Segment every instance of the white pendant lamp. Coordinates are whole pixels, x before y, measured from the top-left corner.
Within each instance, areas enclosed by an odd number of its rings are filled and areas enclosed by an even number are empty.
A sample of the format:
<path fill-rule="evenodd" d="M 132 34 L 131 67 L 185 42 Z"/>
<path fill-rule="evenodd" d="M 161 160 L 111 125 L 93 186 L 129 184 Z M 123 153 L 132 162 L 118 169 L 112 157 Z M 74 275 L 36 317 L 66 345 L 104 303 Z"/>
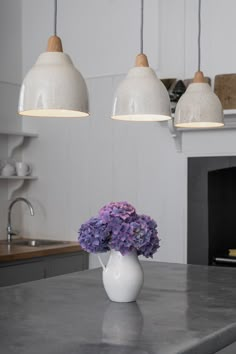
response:
<path fill-rule="evenodd" d="M 218 97 L 214 93 L 208 83 L 205 81 L 203 73 L 200 70 L 201 48 L 200 44 L 201 28 L 201 0 L 199 0 L 198 5 L 198 31 L 199 29 L 198 38 L 198 70 L 195 74 L 193 81 L 179 100 L 176 107 L 174 121 L 174 126 L 182 128 L 210 128 L 221 127 L 224 125 L 223 116 L 223 111 L 221 103 Z"/>
<path fill-rule="evenodd" d="M 88 94 L 86 84 L 81 74 L 74 66 L 69 56 L 63 52 L 61 40 L 57 35 L 56 31 L 57 21 L 57 0 L 55 0 L 54 15 L 54 36 L 50 37 L 48 41 L 47 51 L 41 54 L 35 64 L 25 77 L 20 90 L 18 113 L 25 116 L 46 117 L 85 117 L 89 115 Z"/>
<path fill-rule="evenodd" d="M 153 69 L 149 67 L 147 56 L 143 52 L 143 20 L 144 0 L 141 0 L 141 41 L 140 39 L 141 54 L 137 55 L 135 66 L 128 73 L 126 77 L 119 86 L 116 92 L 114 99 L 112 115 L 112 119 L 130 121 L 163 121 L 171 119 L 170 102 L 168 93 L 164 85 L 156 75 Z"/>

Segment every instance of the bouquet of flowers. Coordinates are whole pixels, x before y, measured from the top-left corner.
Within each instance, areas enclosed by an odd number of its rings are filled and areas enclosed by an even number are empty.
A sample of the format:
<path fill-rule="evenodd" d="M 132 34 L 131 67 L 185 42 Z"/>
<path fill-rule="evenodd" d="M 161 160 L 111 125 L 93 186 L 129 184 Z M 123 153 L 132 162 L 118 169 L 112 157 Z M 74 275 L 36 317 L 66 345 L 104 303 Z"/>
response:
<path fill-rule="evenodd" d="M 126 202 L 111 202 L 100 209 L 98 216 L 93 217 L 83 224 L 81 226 L 78 233 L 78 240 L 82 248 L 88 252 L 96 253 L 101 252 L 106 252 L 112 249 L 119 251 L 123 256 L 135 249 L 138 255 L 143 255 L 146 257 L 152 257 L 159 247 L 159 241 L 156 222 L 148 216 L 144 215 L 138 215 L 134 207 Z"/>

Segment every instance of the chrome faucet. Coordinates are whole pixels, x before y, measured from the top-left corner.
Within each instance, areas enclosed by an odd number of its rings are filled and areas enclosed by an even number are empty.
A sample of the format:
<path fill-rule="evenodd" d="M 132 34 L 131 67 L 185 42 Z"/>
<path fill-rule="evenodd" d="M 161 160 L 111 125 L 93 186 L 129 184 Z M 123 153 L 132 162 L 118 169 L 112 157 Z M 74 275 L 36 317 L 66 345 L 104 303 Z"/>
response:
<path fill-rule="evenodd" d="M 13 231 L 11 223 L 11 214 L 12 208 L 14 205 L 16 203 L 20 201 L 24 202 L 28 205 L 30 212 L 31 216 L 35 215 L 34 214 L 34 210 L 32 204 L 26 199 L 22 197 L 17 197 L 19 198 L 14 199 L 10 204 L 8 208 L 8 217 L 7 234 L 7 242 L 10 243 L 13 235 L 16 235 L 15 231 L 14 233 Z"/>

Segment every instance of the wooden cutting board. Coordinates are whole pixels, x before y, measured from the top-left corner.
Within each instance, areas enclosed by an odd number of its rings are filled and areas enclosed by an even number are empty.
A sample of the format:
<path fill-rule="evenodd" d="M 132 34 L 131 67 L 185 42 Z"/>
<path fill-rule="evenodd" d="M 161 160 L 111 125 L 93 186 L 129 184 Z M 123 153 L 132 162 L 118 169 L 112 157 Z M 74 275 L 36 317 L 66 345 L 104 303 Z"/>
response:
<path fill-rule="evenodd" d="M 225 109 L 236 109 L 236 74 L 223 74 L 215 76 L 214 91 L 219 98 L 222 104 L 224 110 Z"/>

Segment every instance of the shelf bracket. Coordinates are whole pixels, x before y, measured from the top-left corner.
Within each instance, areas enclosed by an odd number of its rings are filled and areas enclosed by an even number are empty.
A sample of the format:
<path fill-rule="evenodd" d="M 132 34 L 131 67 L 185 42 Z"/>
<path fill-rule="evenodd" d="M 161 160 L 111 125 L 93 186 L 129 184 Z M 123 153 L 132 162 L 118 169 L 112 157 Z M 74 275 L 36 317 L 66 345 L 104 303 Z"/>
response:
<path fill-rule="evenodd" d="M 25 181 L 23 180 L 25 179 L 20 179 L 18 180 L 8 180 L 8 200 L 9 200 L 13 199 L 14 193 L 20 189 L 23 185 Z"/>
<path fill-rule="evenodd" d="M 12 157 L 13 155 L 14 150 L 23 144 L 24 140 L 24 136 L 9 136 L 8 139 L 8 153 L 9 157 Z"/>
<path fill-rule="evenodd" d="M 173 119 L 169 119 L 171 120 L 168 120 L 168 127 L 171 135 L 174 140 L 174 141 L 176 148 L 177 152 L 182 152 L 182 132 L 178 131 L 175 127 L 173 122 L 175 121 Z"/>

